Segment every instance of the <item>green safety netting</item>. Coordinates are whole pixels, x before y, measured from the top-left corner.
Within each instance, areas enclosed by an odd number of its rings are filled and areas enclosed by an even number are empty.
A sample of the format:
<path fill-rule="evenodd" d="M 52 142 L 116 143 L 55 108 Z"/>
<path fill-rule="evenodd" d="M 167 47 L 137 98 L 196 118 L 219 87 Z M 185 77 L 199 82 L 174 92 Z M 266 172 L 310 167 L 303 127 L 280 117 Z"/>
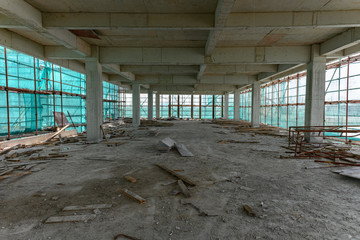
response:
<path fill-rule="evenodd" d="M 70 113 L 72 121 L 76 124 L 86 124 L 86 84 L 85 75 L 30 56 L 10 49 L 6 49 L 0 46 L 0 87 L 4 87 L 0 91 L 0 135 L 8 135 L 8 130 L 7 107 L 9 107 L 9 125 L 11 134 L 18 134 L 40 130 L 55 125 L 53 112 L 64 112 L 68 119 Z M 104 118 L 116 118 L 119 114 L 115 107 L 118 103 L 118 87 L 112 84 L 104 82 Z M 7 106 L 6 82 L 7 78 L 9 90 L 8 94 L 9 102 L 9 106 Z M 85 126 L 78 126 L 77 131 L 85 131 Z M 36 94 L 32 91 L 37 90 Z"/>

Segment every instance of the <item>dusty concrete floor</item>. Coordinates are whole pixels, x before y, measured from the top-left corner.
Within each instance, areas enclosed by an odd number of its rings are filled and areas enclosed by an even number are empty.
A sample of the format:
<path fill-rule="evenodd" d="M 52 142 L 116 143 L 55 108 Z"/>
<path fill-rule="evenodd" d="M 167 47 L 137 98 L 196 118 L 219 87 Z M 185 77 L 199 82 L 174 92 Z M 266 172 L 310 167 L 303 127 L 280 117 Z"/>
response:
<path fill-rule="evenodd" d="M 304 169 L 305 166 L 318 166 L 311 160 L 279 159 L 279 155 L 285 153 L 286 138 L 244 133 L 232 133 L 232 129 L 222 129 L 213 124 L 203 124 L 197 121 L 174 121 L 175 126 L 160 128 L 160 134 L 155 137 L 146 136 L 128 140 L 126 144 L 115 147 L 107 147 L 104 143 L 87 145 L 68 144 L 52 147 L 72 151 L 66 161 L 57 160 L 40 166 L 42 170 L 23 177 L 7 179 L 0 182 L 0 239 L 113 239 L 115 235 L 121 233 L 144 239 L 360 239 L 359 221 L 360 217 L 360 181 L 336 175 L 328 169 Z M 89 222 L 48 224 L 43 223 L 49 217 L 59 214 L 64 206 L 71 205 L 94 204 L 109 203 L 113 204 L 112 208 L 99 211 L 95 219 Z M 190 189 L 193 196 L 190 200 L 203 211 L 219 216 L 200 216 L 197 210 L 190 205 L 181 204 L 182 194 L 174 196 L 170 193 L 177 188 L 177 184 L 161 185 L 175 178 L 153 165 L 157 163 L 163 164 L 173 169 L 184 169 L 181 173 L 198 184 Z M 156 149 L 157 141 L 168 136 L 187 145 L 196 157 L 183 158 L 175 151 L 160 154 Z M 121 188 L 127 188 L 147 199 L 145 204 L 140 204 L 120 194 Z M 245 140 L 260 140 L 261 144 L 221 144 L 216 142 L 222 139 Z M 243 210 L 244 203 L 251 206 L 257 215 L 256 217 L 248 216 Z M 138 179 L 138 183 L 130 183 L 122 177 L 128 174 Z M 89 156 L 103 158 L 99 160 L 86 160 Z"/>

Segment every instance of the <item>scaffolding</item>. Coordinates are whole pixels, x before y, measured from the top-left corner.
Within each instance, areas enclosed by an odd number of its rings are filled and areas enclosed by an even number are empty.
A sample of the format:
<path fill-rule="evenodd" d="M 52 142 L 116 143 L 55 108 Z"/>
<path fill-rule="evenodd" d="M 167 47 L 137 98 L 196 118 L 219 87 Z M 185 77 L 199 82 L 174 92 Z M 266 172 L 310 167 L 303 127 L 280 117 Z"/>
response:
<path fill-rule="evenodd" d="M 80 132 L 86 130 L 86 82 L 85 75 L 59 66 L 31 56 L 9 49 L 0 46 L 0 135 L 7 135 L 8 140 L 13 135 L 33 132 L 37 135 L 39 131 L 49 127 L 56 126 L 54 112 L 62 112 L 71 117 Z M 115 118 L 119 116 L 119 89 L 116 85 L 104 82 L 103 93 L 104 91 L 104 118 Z"/>
<path fill-rule="evenodd" d="M 325 106 L 323 110 L 324 118 L 323 126 L 344 126 L 345 133 L 342 137 L 347 141 L 349 137 L 352 141 L 360 139 L 346 130 L 349 128 L 360 124 L 360 55 L 354 55 L 326 65 L 325 99 Z M 304 71 L 261 85 L 260 123 L 285 128 L 300 126 L 304 126 L 305 120 L 305 105 L 306 83 L 306 71 Z M 240 92 L 240 119 L 251 121 L 251 89 Z M 327 136 L 339 137 L 337 133 L 326 132 Z"/>

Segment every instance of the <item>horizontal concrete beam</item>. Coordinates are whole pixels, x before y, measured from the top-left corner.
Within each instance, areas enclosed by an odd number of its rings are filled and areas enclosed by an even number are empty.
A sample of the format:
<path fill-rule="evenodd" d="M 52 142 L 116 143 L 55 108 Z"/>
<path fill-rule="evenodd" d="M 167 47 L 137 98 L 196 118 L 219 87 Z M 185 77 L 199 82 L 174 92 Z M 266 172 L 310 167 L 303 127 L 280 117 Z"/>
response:
<path fill-rule="evenodd" d="M 228 85 L 243 85 L 250 84 L 256 81 L 256 77 L 249 75 L 230 75 L 232 76 L 217 75 L 203 76 L 202 80 L 198 80 L 195 75 L 191 76 L 161 75 L 158 76 L 154 75 L 142 76 L 144 75 L 137 75 L 136 81 L 143 84 L 152 84 L 175 85 L 183 85 L 206 84 L 212 84 L 217 85 L 221 84 Z"/>
<path fill-rule="evenodd" d="M 100 47 L 100 62 L 104 64 L 113 63 L 124 65 L 196 65 L 200 64 L 204 62 L 204 48 L 133 48 L 111 47 Z"/>
<path fill-rule="evenodd" d="M 50 30 L 45 28 L 43 25 L 42 13 L 31 5 L 23 0 L 0 0 L 0 13 L 12 20 L 19 23 L 24 26 L 36 32 L 44 37 L 73 50 L 78 53 L 84 56 L 91 56 L 91 48 L 89 44 L 69 31 L 60 29 L 54 29 Z"/>
<path fill-rule="evenodd" d="M 196 88 L 194 86 L 182 85 L 152 85 L 154 84 L 150 85 L 150 90 L 156 91 L 160 93 L 181 93 L 185 94 L 185 93 L 189 94 L 193 93 L 212 94 L 223 94 L 223 92 L 229 91 L 233 91 L 237 89 L 237 87 L 233 85 L 216 85 L 198 84 Z"/>
<path fill-rule="evenodd" d="M 85 73 L 85 64 L 78 61 L 62 59 L 50 59 L 45 56 L 45 48 L 41 45 L 14 32 L 4 29 L 0 29 L 0 45 L 13 50 L 44 60 L 52 63 L 69 69 L 75 71 L 82 73 Z"/>
<path fill-rule="evenodd" d="M 117 74 L 124 78 L 128 81 L 134 81 L 135 79 L 135 75 L 133 73 L 125 71 L 120 71 L 122 70 L 119 65 L 113 64 L 103 64 L 103 69 L 105 69 L 105 71 L 110 73 Z"/>
<path fill-rule="evenodd" d="M 152 74 L 170 74 L 177 75 L 190 74 L 194 74 L 198 72 L 199 70 L 199 66 L 194 65 L 190 66 L 176 66 L 172 65 L 160 66 L 142 65 L 144 66 L 132 65 L 122 65 L 120 70 L 127 72 L 131 72 L 135 74 L 149 75 Z"/>
<path fill-rule="evenodd" d="M 298 67 L 300 65 L 292 64 L 281 64 L 283 65 L 278 65 L 277 71 L 273 72 L 265 72 L 258 74 L 257 79 L 259 81 L 263 81 L 268 79 L 272 79 L 275 76 L 282 73 L 287 72 Z"/>
<path fill-rule="evenodd" d="M 204 57 L 204 48 L 134 48 L 112 47 L 100 47 L 100 62 L 104 64 L 109 64 L 111 63 L 125 65 L 190 65 L 213 64 L 250 64 L 254 63 L 261 64 L 296 64 L 310 62 L 310 46 L 283 46 L 281 47 L 247 47 L 225 48 L 215 48 L 211 57 Z"/>
<path fill-rule="evenodd" d="M 235 74 L 247 72 L 276 72 L 278 67 L 278 65 L 274 64 L 235 64 L 233 65 L 207 65 L 207 67 L 205 71 L 205 74 L 209 73 L 230 74 Z"/>
<path fill-rule="evenodd" d="M 214 26 L 215 21 L 213 13 L 203 14 L 175 14 L 171 13 L 167 14 L 111 13 L 43 13 L 43 25 L 47 28 L 76 29 L 135 29 L 182 30 L 190 29 L 199 30 L 208 30 L 223 29 Z M 275 27 L 279 28 L 316 27 L 351 27 L 360 26 L 360 10 L 346 10 L 344 11 L 319 11 L 297 12 L 269 12 L 233 13 L 229 14 L 225 25 L 225 29 L 236 29 L 254 27 L 254 28 Z"/>
<path fill-rule="evenodd" d="M 226 48 L 216 48 L 213 52 L 212 56 L 206 58 L 206 64 L 249 64 L 253 63 L 274 64 L 293 64 L 306 63 L 310 61 L 310 46 L 284 46 L 282 47 L 248 47 Z"/>
<path fill-rule="evenodd" d="M 328 55 L 345 49 L 353 46 L 359 43 L 360 43 L 360 28 L 352 28 L 326 41 L 320 45 L 320 54 L 323 55 Z"/>

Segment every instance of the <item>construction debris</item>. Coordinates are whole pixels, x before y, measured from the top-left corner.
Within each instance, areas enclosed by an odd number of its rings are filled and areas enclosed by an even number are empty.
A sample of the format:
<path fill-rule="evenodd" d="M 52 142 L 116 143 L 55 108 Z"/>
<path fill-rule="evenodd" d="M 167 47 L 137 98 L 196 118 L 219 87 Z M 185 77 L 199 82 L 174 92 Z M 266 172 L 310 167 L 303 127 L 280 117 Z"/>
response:
<path fill-rule="evenodd" d="M 174 147 L 175 147 L 176 142 L 169 137 L 168 137 L 164 139 L 162 139 L 162 140 L 158 142 L 157 147 L 157 149 L 161 152 L 168 152 Z"/>
<path fill-rule="evenodd" d="M 128 197 L 137 201 L 141 204 L 145 203 L 146 201 L 147 200 L 143 198 L 137 194 L 132 192 L 127 189 L 122 189 L 121 192 Z"/>
<path fill-rule="evenodd" d="M 48 142 L 52 139 L 60 134 L 62 133 L 60 132 L 62 132 L 67 128 L 71 126 L 69 124 L 65 126 L 58 131 L 43 142 L 43 143 L 47 143 Z"/>
<path fill-rule="evenodd" d="M 63 208 L 63 211 L 75 211 L 86 210 L 103 209 L 111 208 L 112 206 L 112 204 L 93 204 L 91 205 L 72 206 L 67 206 Z"/>
<path fill-rule="evenodd" d="M 127 239 L 136 240 L 140 240 L 140 239 L 127 235 L 123 234 L 119 234 L 115 236 L 114 239 L 115 240 L 116 240 L 120 237 L 129 238 Z"/>
<path fill-rule="evenodd" d="M 124 178 L 130 182 L 135 183 L 138 181 L 134 178 L 130 176 L 124 176 Z"/>
<path fill-rule="evenodd" d="M 176 148 L 182 157 L 193 157 L 194 155 L 189 151 L 185 145 L 177 143 L 175 143 Z"/>
<path fill-rule="evenodd" d="M 188 200 L 181 199 L 180 202 L 183 205 L 189 205 L 191 206 L 199 212 L 199 216 L 214 217 L 219 215 L 217 214 L 210 214 L 202 210 L 197 206 L 195 204 Z"/>
<path fill-rule="evenodd" d="M 243 208 L 248 215 L 254 217 L 256 216 L 255 212 L 253 210 L 250 206 L 246 205 L 243 205 Z"/>
<path fill-rule="evenodd" d="M 178 186 L 180 187 L 181 191 L 184 195 L 186 198 L 190 198 L 191 196 L 191 195 L 188 189 L 185 185 L 182 180 L 178 180 L 177 183 L 178 181 Z"/>
<path fill-rule="evenodd" d="M 191 186 L 195 186 L 197 185 L 185 177 L 166 167 L 162 165 L 156 164 L 154 164 L 158 167 L 173 175 L 184 182 L 185 183 Z"/>
<path fill-rule="evenodd" d="M 50 223 L 54 223 L 71 222 L 87 222 L 94 219 L 96 216 L 96 214 L 89 214 L 87 215 L 80 215 L 62 216 L 53 216 L 49 218 L 44 222 L 48 224 Z"/>
<path fill-rule="evenodd" d="M 220 140 L 216 142 L 219 143 L 247 143 L 251 144 L 256 143 L 256 144 L 261 142 L 257 141 L 244 141 L 228 140 Z"/>

